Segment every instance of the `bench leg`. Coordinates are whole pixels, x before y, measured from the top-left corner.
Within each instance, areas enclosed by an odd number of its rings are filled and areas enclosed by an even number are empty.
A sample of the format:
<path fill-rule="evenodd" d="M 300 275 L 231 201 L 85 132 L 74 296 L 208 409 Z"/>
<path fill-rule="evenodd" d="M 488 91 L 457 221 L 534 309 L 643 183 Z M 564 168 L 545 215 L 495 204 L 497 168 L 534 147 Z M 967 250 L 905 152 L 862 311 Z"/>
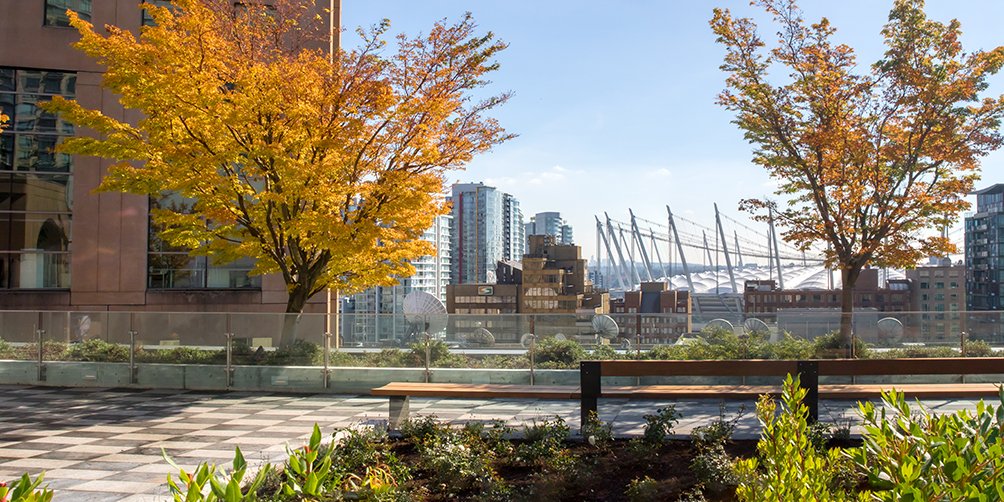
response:
<path fill-rule="evenodd" d="M 819 416 L 818 409 L 818 390 L 819 366 L 818 361 L 812 360 L 800 360 L 797 364 L 797 368 L 799 375 L 799 386 L 807 390 L 803 404 L 808 408 L 808 422 L 813 423 L 817 421 Z"/>
<path fill-rule="evenodd" d="M 598 399 L 601 394 L 601 367 L 599 361 L 580 361 L 580 403 L 581 413 L 580 430 L 587 423 L 591 413 L 598 413 Z"/>
<path fill-rule="evenodd" d="M 389 428 L 392 430 L 397 430 L 402 422 L 408 419 L 409 413 L 410 396 L 391 396 L 389 400 Z"/>

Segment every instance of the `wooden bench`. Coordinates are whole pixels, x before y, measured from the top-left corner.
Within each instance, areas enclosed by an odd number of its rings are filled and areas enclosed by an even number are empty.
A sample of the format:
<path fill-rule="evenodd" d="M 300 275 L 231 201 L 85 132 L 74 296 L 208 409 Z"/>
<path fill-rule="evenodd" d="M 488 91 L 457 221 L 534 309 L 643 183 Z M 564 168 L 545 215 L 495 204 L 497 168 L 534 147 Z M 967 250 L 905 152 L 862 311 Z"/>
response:
<path fill-rule="evenodd" d="M 389 425 L 391 429 L 397 429 L 402 421 L 407 420 L 409 413 L 410 397 L 448 397 L 471 398 L 511 398 L 560 399 L 579 399 L 579 388 L 574 386 L 516 385 L 494 384 L 460 384 L 438 383 L 391 383 L 382 387 L 371 389 L 371 395 L 380 396 L 389 396 L 390 404 Z"/>
<path fill-rule="evenodd" d="M 630 360 L 580 361 L 580 391 L 581 415 L 583 424 L 591 412 L 597 412 L 598 398 L 656 399 L 717 398 L 754 399 L 763 394 L 779 395 L 782 387 L 767 385 L 664 385 L 602 386 L 601 379 L 605 376 L 639 377 L 660 376 L 706 376 L 763 377 L 800 375 L 800 386 L 808 390 L 805 402 L 812 420 L 818 419 L 818 401 L 821 396 L 830 399 L 864 399 L 880 397 L 882 390 L 894 388 L 910 397 L 923 398 L 961 398 L 994 396 L 998 394 L 998 384 L 818 384 L 818 376 L 952 375 L 1004 374 L 1004 358 L 921 358 L 917 359 L 837 359 L 815 360 L 715 360 L 693 361 Z"/>

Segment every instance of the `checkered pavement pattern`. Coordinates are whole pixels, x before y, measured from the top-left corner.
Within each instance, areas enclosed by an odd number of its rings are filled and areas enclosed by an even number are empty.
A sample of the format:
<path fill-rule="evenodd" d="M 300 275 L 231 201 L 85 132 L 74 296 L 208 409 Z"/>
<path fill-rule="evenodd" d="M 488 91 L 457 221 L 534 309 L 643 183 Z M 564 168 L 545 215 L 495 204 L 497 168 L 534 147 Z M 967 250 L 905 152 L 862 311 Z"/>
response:
<path fill-rule="evenodd" d="M 285 459 L 285 446 L 298 447 L 305 442 L 316 422 L 327 435 L 339 428 L 385 424 L 388 413 L 388 398 L 346 395 L 176 391 L 129 389 L 95 389 L 0 386 L 0 479 L 9 480 L 28 472 L 34 477 L 45 470 L 45 483 L 56 492 L 54 502 L 170 501 L 165 476 L 177 473 L 161 458 L 162 447 L 178 465 L 190 471 L 202 460 L 228 466 L 238 444 L 251 465 L 267 462 L 278 463 Z M 440 421 L 459 423 L 500 419 L 516 427 L 560 415 L 574 432 L 579 426 L 579 402 L 526 399 L 458 399 L 412 398 L 411 415 L 436 415 Z M 600 401 L 600 420 L 613 423 L 616 436 L 641 435 L 646 415 L 662 407 L 674 404 L 683 417 L 676 428 L 677 435 L 688 435 L 695 426 L 705 425 L 720 415 L 718 400 L 665 401 L 608 399 Z M 761 431 L 753 413 L 754 401 L 730 401 L 725 404 L 728 419 L 744 404 L 748 410 L 736 429 L 736 438 L 756 438 Z M 821 401 L 821 420 L 854 421 L 856 403 L 849 401 Z M 925 406 L 937 412 L 951 412 L 963 408 L 976 408 L 972 400 L 924 401 Z"/>

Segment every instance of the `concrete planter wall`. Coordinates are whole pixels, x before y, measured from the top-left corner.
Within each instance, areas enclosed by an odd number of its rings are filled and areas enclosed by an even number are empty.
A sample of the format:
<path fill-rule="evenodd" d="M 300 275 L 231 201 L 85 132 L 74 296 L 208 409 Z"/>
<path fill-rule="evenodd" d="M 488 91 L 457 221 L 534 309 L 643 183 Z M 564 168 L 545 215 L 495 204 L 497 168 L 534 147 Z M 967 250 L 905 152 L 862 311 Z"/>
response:
<path fill-rule="evenodd" d="M 218 390 L 352 394 L 369 394 L 371 389 L 393 382 L 426 382 L 423 368 L 383 368 L 331 367 L 328 389 L 324 387 L 324 371 L 322 367 L 282 366 L 234 366 L 232 380 L 228 388 L 227 367 L 222 365 L 137 364 L 136 383 L 131 383 L 128 363 L 65 362 L 61 361 L 45 362 L 44 380 L 38 380 L 37 362 L 4 360 L 0 364 L 0 385 L 43 385 L 69 387 L 120 387 L 153 389 Z M 429 381 L 435 383 L 495 384 L 530 385 L 530 371 L 525 369 L 472 369 L 432 368 Z M 650 385 L 736 385 L 742 383 L 742 377 L 653 376 L 649 377 L 603 377 L 603 385 L 611 386 Z M 909 383 L 957 383 L 962 377 L 953 375 L 913 375 L 907 376 L 879 376 L 857 377 L 856 382 L 861 384 L 870 383 L 904 384 Z M 535 370 L 533 380 L 534 385 L 579 385 L 579 370 Z M 779 385 L 783 379 L 779 377 L 747 377 L 746 383 L 752 385 Z M 971 383 L 1003 381 L 1004 375 L 971 375 L 965 380 Z M 823 377 L 819 378 L 821 384 L 851 384 L 851 377 Z"/>

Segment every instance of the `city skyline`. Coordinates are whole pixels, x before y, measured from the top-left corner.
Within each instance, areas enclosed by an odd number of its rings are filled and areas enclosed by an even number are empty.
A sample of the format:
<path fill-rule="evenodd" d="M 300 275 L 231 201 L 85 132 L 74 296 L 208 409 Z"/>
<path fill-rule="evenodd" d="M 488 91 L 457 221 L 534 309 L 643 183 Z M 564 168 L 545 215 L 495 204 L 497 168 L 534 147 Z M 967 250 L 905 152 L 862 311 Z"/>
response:
<path fill-rule="evenodd" d="M 714 7 L 729 8 L 735 15 L 755 18 L 765 38 L 777 31 L 760 9 L 738 0 L 676 5 L 652 0 L 612 6 L 598 2 L 474 3 L 451 0 L 433 0 L 419 4 L 392 0 L 346 1 L 342 4 L 343 46 L 349 50 L 359 41 L 352 31 L 389 17 L 392 34 L 426 32 L 437 19 L 455 20 L 470 10 L 483 32 L 490 31 L 511 45 L 499 56 L 500 70 L 494 74 L 488 92 L 514 91 L 513 100 L 495 113 L 504 128 L 521 136 L 473 160 L 466 170 L 452 173 L 446 184 L 484 182 L 521 199 L 524 214 L 559 210 L 577 231 L 576 242 L 591 259 L 595 253 L 594 214 L 628 222 L 630 207 L 638 217 L 663 222 L 668 204 L 676 215 L 714 228 L 714 202 L 724 214 L 758 228 L 737 207 L 740 199 L 772 194 L 774 183 L 761 168 L 750 163 L 752 148 L 742 137 L 729 112 L 714 104 L 715 97 L 724 87 L 725 74 L 718 69 L 725 49 L 717 45 L 708 24 Z M 880 32 L 893 2 L 853 1 L 838 5 L 815 0 L 798 3 L 809 23 L 826 16 L 838 30 L 834 40 L 854 47 L 862 71 L 881 56 L 884 47 Z M 924 9 L 930 19 L 947 22 L 956 17 L 963 27 L 962 45 L 967 51 L 988 50 L 1004 43 L 997 36 L 996 18 L 1004 12 L 1004 5 L 988 1 L 959 3 L 931 0 Z M 983 159 L 983 176 L 976 186 L 977 190 L 1004 179 L 1004 153 L 998 151 Z M 1004 76 L 992 76 L 990 93 L 1004 94 Z M 961 231 L 951 233 L 961 247 Z"/>

